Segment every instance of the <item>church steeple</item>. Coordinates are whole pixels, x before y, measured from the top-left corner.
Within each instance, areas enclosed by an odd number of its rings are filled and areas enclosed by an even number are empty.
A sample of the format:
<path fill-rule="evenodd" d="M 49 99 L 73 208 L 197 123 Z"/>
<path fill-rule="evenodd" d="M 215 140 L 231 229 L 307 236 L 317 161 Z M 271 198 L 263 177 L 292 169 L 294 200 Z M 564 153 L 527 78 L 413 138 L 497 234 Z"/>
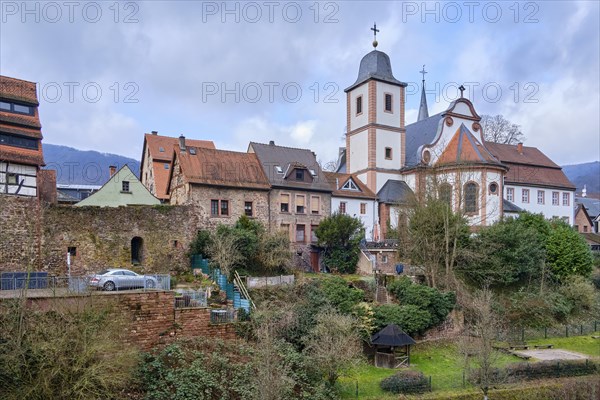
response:
<path fill-rule="evenodd" d="M 423 75 L 422 84 L 421 98 L 418 117 L 417 121 L 420 121 L 425 119 L 429 117 L 427 104 L 425 90 L 425 74 L 427 73 L 425 70 L 425 65 L 423 65 L 423 69 L 419 72 Z"/>

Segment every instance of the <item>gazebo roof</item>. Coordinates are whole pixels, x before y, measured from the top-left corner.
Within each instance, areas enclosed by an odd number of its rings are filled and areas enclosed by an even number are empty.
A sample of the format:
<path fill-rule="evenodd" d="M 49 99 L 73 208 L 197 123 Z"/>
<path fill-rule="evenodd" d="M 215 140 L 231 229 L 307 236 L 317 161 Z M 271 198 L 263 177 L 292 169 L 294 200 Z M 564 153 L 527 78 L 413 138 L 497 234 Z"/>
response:
<path fill-rule="evenodd" d="M 390 346 L 397 347 L 407 345 L 412 345 L 416 343 L 410 336 L 403 332 L 401 328 L 394 324 L 389 324 L 379 332 L 372 335 L 371 339 L 371 343 L 375 345 L 382 346 Z"/>

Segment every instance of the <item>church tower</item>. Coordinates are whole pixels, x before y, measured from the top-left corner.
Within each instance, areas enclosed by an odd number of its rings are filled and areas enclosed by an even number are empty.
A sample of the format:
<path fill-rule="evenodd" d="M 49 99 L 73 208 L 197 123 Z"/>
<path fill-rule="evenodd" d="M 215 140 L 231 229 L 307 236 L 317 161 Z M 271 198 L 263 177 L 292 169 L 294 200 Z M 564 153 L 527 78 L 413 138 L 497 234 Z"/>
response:
<path fill-rule="evenodd" d="M 387 54 L 376 50 L 378 41 L 374 40 L 373 45 L 375 49 L 362 58 L 356 82 L 344 90 L 347 96 L 346 168 L 347 173 L 355 173 L 376 194 L 388 179 L 400 179 L 399 171 L 405 164 L 405 91 L 407 84 L 397 80 L 393 75 L 390 60 Z M 378 31 L 375 26 L 372 30 L 376 35 Z"/>

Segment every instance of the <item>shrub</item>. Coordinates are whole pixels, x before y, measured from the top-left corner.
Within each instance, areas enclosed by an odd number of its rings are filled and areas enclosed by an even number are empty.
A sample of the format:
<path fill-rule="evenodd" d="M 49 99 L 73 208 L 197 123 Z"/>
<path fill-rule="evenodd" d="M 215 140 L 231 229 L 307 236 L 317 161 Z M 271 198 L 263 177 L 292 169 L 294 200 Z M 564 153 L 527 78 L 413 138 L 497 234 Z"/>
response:
<path fill-rule="evenodd" d="M 219 340 L 182 340 L 168 346 L 154 354 L 145 354 L 139 369 L 140 390 L 145 391 L 145 399 L 150 400 L 179 400 L 192 399 L 206 400 L 226 398 L 231 399 L 256 399 L 256 387 L 254 381 L 254 362 L 252 364 L 251 349 L 247 346 L 233 342 L 225 344 Z"/>
<path fill-rule="evenodd" d="M 374 308 L 374 317 L 376 329 L 377 330 L 381 329 L 387 325 L 393 323 L 401 327 L 408 335 L 422 334 L 427 328 L 431 327 L 431 316 L 428 311 L 419 309 L 416 305 L 405 305 L 401 306 L 394 304 L 384 304 Z"/>
<path fill-rule="evenodd" d="M 124 321 L 108 307 L 99 306 L 91 307 L 85 303 L 78 303 L 80 298 L 73 298 L 67 309 L 61 309 L 59 301 L 55 303 L 52 311 L 35 311 L 22 304 L 22 299 L 0 302 L 0 395 L 2 399 L 113 399 L 118 397 L 119 392 L 129 385 L 137 360 L 137 353 L 134 347 L 125 345 L 126 331 Z"/>
<path fill-rule="evenodd" d="M 421 310 L 426 310 L 430 315 L 429 326 L 434 326 L 444 321 L 449 313 L 454 308 L 456 301 L 456 297 L 454 292 L 450 292 L 442 293 L 437 289 L 418 284 L 413 284 L 411 280 L 407 277 L 403 277 L 388 284 L 388 291 L 394 295 L 401 304 L 406 305 L 412 305 L 417 307 Z"/>
<path fill-rule="evenodd" d="M 424 375 L 422 372 L 406 370 L 408 371 L 401 371 L 382 380 L 380 386 L 382 390 L 398 394 L 401 393 L 421 393 L 430 390 L 429 380 Z"/>
<path fill-rule="evenodd" d="M 335 276 L 323 280 L 320 285 L 324 294 L 331 304 L 344 314 L 350 314 L 355 306 L 359 303 L 364 300 L 364 293 L 361 289 L 356 289 L 342 278 Z"/>

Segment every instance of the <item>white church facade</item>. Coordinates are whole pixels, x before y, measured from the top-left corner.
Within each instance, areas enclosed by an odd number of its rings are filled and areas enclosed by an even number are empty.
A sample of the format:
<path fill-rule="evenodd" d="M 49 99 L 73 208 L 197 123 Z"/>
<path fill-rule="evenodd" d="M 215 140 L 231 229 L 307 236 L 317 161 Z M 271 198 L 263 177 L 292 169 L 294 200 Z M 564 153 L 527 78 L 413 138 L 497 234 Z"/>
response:
<path fill-rule="evenodd" d="M 346 117 L 347 121 L 346 146 L 341 151 L 337 171 L 355 175 L 379 198 L 378 214 L 375 218 L 374 239 L 384 239 L 388 228 L 397 225 L 400 209 L 416 197 L 432 194 L 449 203 L 454 211 L 463 213 L 474 227 L 492 225 L 505 215 L 513 215 L 523 210 L 544 214 L 546 218 L 558 217 L 573 223 L 573 201 L 575 187 L 566 177 L 560 168 L 535 147 L 512 146 L 485 142 L 480 117 L 471 101 L 463 96 L 463 87 L 460 96 L 441 113 L 429 117 L 424 89 L 424 81 L 418 120 L 406 126 L 405 118 L 405 84 L 394 77 L 388 55 L 375 49 L 362 58 L 356 82 L 346 89 L 347 101 Z M 519 201 L 528 189 L 530 198 L 528 203 Z"/>

